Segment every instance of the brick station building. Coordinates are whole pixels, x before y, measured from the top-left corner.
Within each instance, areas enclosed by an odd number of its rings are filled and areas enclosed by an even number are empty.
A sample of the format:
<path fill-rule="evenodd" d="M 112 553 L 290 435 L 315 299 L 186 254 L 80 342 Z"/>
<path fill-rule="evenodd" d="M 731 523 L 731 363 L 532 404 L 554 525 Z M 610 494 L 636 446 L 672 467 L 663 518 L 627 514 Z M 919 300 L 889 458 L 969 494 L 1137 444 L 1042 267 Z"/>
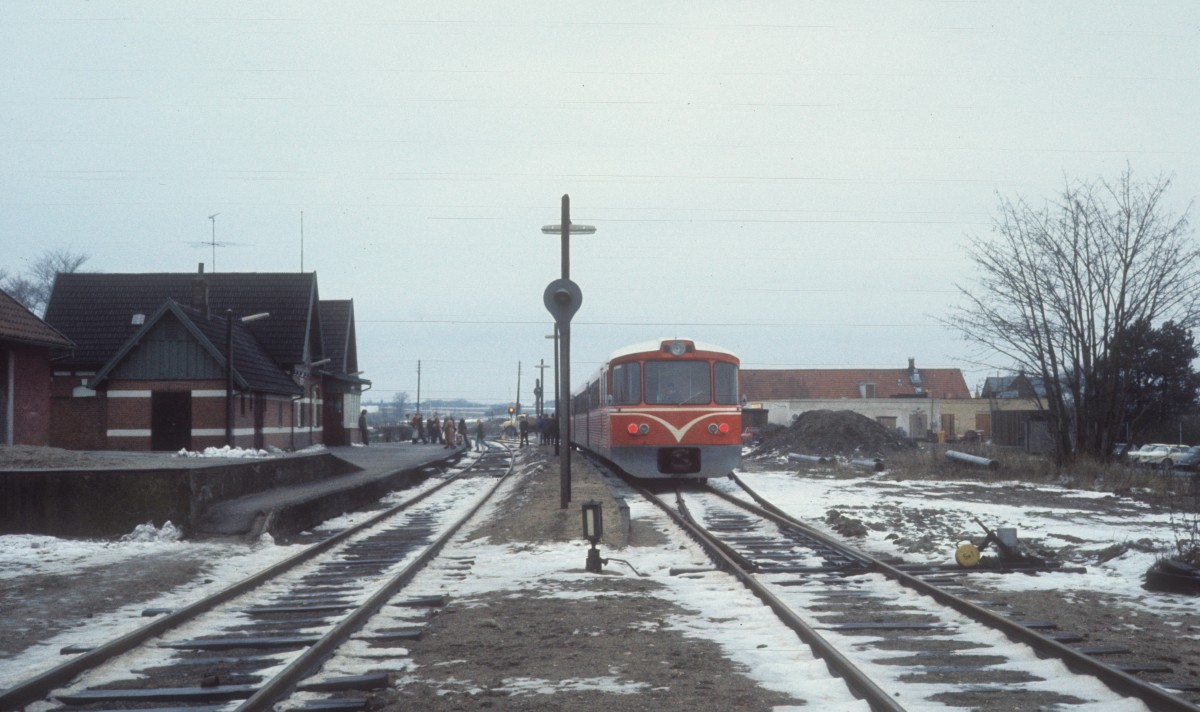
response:
<path fill-rule="evenodd" d="M 65 349 L 73 346 L 71 341 L 6 293 L 0 290 L 0 445 L 23 445 L 46 446 L 49 441 L 51 415 L 50 400 L 51 378 L 51 348 Z"/>
<path fill-rule="evenodd" d="M 204 273 L 202 264 L 198 273 L 157 273 L 135 274 L 74 273 L 58 275 L 46 312 L 46 321 L 71 339 L 75 347 L 55 351 L 51 397 L 50 445 L 74 449 L 153 450 L 195 450 L 222 445 L 293 450 L 324 443 L 330 412 L 341 416 L 330 430 L 339 445 L 360 439 L 356 421 L 362 389 L 370 383 L 359 376 L 355 346 L 345 342 L 354 335 L 352 309 L 339 302 L 323 317 L 315 273 Z M 338 333 L 337 359 L 326 353 L 324 330 Z M 332 382 L 336 407 L 326 400 Z"/>

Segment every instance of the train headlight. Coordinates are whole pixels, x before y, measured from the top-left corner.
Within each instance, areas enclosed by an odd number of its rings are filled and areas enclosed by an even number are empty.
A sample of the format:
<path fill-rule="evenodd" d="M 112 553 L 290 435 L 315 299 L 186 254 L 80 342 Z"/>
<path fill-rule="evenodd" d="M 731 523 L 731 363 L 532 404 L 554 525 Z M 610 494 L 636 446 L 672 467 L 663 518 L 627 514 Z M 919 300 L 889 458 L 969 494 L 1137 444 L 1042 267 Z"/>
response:
<path fill-rule="evenodd" d="M 721 434 L 728 434 L 730 428 L 728 424 L 723 422 L 718 425 L 718 429 Z"/>
<path fill-rule="evenodd" d="M 674 356 L 681 356 L 685 354 L 687 350 L 686 344 L 680 341 L 674 341 L 669 344 L 668 349 L 669 353 Z"/>
<path fill-rule="evenodd" d="M 636 435 L 638 431 L 638 427 L 636 423 L 630 423 L 627 428 L 628 433 L 631 435 Z"/>
<path fill-rule="evenodd" d="M 627 431 L 631 436 L 640 435 L 647 435 L 649 431 L 649 426 L 645 423 L 638 424 L 636 423 L 630 423 L 627 427 Z"/>
<path fill-rule="evenodd" d="M 728 424 L 724 422 L 720 423 L 710 423 L 707 428 L 708 432 L 713 435 L 723 434 L 727 434 L 730 429 Z"/>
<path fill-rule="evenodd" d="M 717 435 L 719 430 L 716 423 L 710 423 L 707 428 L 709 433 L 713 435 Z"/>
<path fill-rule="evenodd" d="M 647 423 L 643 423 L 638 426 L 638 435 L 646 435 L 649 431 L 649 427 Z"/>

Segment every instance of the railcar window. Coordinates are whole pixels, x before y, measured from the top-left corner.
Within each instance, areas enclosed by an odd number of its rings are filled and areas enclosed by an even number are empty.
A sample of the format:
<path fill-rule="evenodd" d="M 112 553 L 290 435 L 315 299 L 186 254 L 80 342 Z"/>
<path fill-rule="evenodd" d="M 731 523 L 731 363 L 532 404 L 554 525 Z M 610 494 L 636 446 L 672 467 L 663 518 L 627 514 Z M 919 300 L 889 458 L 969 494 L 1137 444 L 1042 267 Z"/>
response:
<path fill-rule="evenodd" d="M 714 368 L 715 402 L 719 404 L 732 405 L 738 404 L 738 367 L 734 364 L 726 362 L 716 362 Z"/>
<path fill-rule="evenodd" d="M 641 394 L 640 363 L 623 363 L 614 366 L 611 372 L 612 396 L 614 405 L 635 405 L 641 403 Z"/>
<path fill-rule="evenodd" d="M 649 404 L 668 404 L 672 405 L 693 404 L 708 404 L 712 402 L 709 363 L 704 361 L 650 361 L 645 363 L 645 401 Z"/>

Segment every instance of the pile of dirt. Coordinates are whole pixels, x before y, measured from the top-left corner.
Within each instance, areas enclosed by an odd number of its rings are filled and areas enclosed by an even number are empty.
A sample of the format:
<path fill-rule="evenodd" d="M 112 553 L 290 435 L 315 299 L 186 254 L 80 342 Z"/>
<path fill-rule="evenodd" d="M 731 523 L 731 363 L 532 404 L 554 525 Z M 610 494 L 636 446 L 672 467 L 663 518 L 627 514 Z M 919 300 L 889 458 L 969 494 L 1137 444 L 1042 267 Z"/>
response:
<path fill-rule="evenodd" d="M 801 413 L 790 427 L 767 432 L 754 454 L 773 454 L 784 455 L 791 453 L 859 458 L 882 457 L 906 447 L 904 441 L 893 431 L 866 416 L 847 410 L 814 410 Z"/>

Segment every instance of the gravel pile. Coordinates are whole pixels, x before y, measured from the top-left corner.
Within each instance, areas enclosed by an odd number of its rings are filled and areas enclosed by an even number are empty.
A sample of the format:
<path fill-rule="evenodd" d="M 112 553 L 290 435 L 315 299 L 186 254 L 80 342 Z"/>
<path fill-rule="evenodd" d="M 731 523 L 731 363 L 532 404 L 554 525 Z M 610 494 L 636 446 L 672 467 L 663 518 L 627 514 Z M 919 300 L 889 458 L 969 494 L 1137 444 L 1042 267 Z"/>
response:
<path fill-rule="evenodd" d="M 815 410 L 801 413 L 790 427 L 769 430 L 755 451 L 755 455 L 799 453 L 805 454 L 862 458 L 869 457 L 883 457 L 904 448 L 905 444 L 894 431 L 863 415 L 848 410 Z"/>

